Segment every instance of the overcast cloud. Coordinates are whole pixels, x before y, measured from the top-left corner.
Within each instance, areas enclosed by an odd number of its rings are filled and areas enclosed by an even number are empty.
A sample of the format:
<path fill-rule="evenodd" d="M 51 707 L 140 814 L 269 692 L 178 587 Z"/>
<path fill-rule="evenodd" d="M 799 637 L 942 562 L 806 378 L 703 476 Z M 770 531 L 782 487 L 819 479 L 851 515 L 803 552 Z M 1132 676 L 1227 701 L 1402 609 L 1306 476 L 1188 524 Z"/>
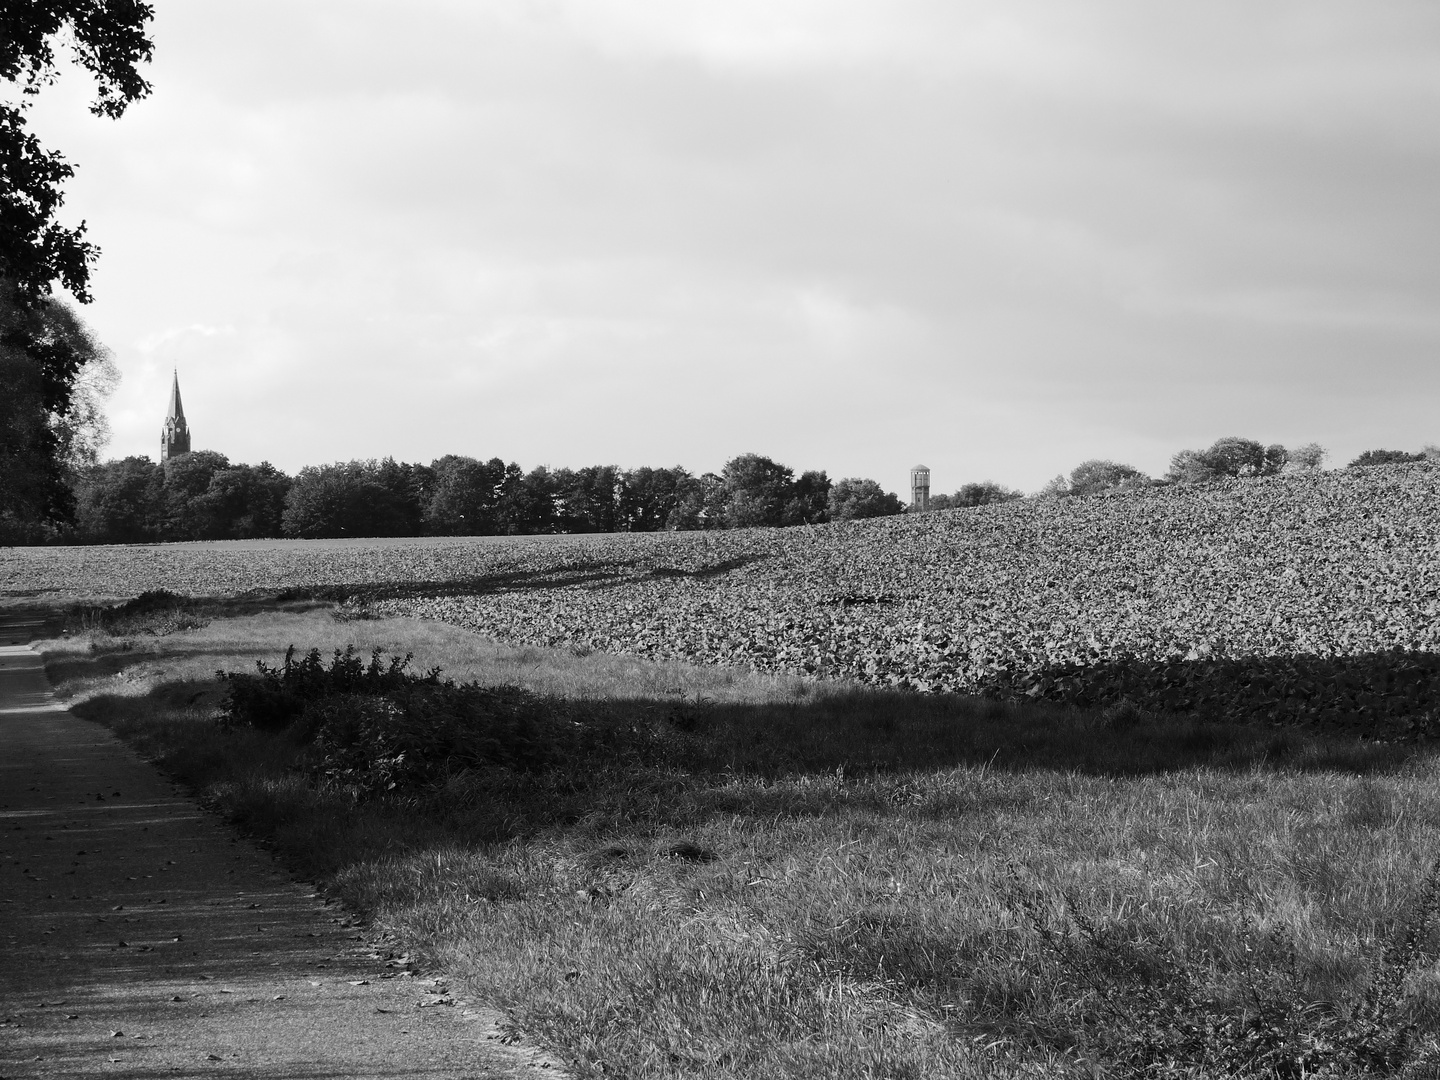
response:
<path fill-rule="evenodd" d="M 86 318 L 115 352 L 125 379 L 112 402 L 113 454 L 156 453 L 171 367 L 177 365 L 197 447 L 286 468 L 359 456 L 430 460 L 449 452 L 556 466 L 678 464 L 703 472 L 746 450 L 837 476 L 869 475 L 903 494 L 910 464 L 929 463 L 937 492 L 986 477 L 1029 490 L 1089 457 L 1111 457 L 1160 474 L 1174 451 L 1235 433 L 1288 445 L 1319 440 L 1341 464 L 1363 449 L 1440 442 L 1440 7 L 1429 3 L 1007 3 L 366 0 L 158 0 L 153 96 L 113 123 L 85 113 L 86 81 L 68 76 L 34 110 L 39 134 L 80 166 L 65 209 L 104 249 Z"/>

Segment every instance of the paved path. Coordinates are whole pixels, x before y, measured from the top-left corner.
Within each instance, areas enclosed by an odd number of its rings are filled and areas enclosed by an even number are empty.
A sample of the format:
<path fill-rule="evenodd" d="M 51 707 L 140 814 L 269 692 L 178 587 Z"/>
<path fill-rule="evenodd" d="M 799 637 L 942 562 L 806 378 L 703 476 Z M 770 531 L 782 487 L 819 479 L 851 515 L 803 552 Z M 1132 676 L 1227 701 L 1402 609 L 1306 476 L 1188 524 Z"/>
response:
<path fill-rule="evenodd" d="M 455 999 L 442 981 L 417 977 L 339 910 L 288 877 L 265 852 L 238 837 L 195 805 L 100 726 L 76 718 L 54 701 L 38 654 L 15 641 L 38 629 L 13 612 L 0 614 L 0 1080 L 28 1077 L 418 1078 L 429 1079 L 560 1076 L 547 1055 L 500 1042 L 496 1014 Z"/>

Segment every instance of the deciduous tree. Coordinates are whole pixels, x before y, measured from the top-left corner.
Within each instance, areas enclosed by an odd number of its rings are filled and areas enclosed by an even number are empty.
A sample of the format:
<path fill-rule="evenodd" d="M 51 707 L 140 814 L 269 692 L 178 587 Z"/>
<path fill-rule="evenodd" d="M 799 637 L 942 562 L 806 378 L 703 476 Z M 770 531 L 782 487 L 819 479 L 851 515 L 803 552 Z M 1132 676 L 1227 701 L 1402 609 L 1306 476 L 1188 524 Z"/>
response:
<path fill-rule="evenodd" d="M 780 525 L 791 494 L 794 474 L 791 469 L 763 456 L 751 453 L 738 456 L 726 463 L 721 473 L 726 489 L 724 523 L 726 527 L 737 528 Z"/>
<path fill-rule="evenodd" d="M 1082 463 L 1072 470 L 1069 477 L 1070 494 L 1079 496 L 1094 494 L 1132 482 L 1149 480 L 1141 471 L 1129 465 L 1101 459 L 1092 459 Z"/>
<path fill-rule="evenodd" d="M 0 410 L 0 541 L 32 542 L 58 527 L 71 524 L 74 506 L 71 485 L 76 470 L 93 463 L 108 434 L 100 405 L 118 377 L 108 352 L 66 303 L 47 297 L 25 305 L 15 287 L 0 281 Z"/>
<path fill-rule="evenodd" d="M 143 543 L 160 538 L 164 511 L 162 469 L 146 457 L 133 456 L 90 467 L 81 472 L 76 485 L 76 525 L 80 539 L 90 543 Z"/>
<path fill-rule="evenodd" d="M 830 521 L 846 521 L 901 514 L 906 507 L 897 496 L 886 492 L 875 480 L 860 478 L 848 478 L 836 481 L 830 491 L 828 508 Z"/>
<path fill-rule="evenodd" d="M 94 77 L 97 94 L 89 109 L 95 115 L 118 119 L 130 103 L 148 95 L 151 88 L 139 72 L 140 65 L 150 61 L 153 47 L 147 35 L 153 9 L 139 0 L 26 0 L 0 5 L 0 78 L 21 90 L 18 102 L 0 104 L 0 277 L 12 283 L 27 306 L 49 295 L 54 283 L 63 284 L 80 302 L 89 302 L 89 271 L 99 251 L 84 238 L 85 223 L 69 229 L 55 219 L 64 198 L 61 186 L 75 171 L 58 152 L 46 150 L 26 128 L 26 112 L 39 91 L 58 77 L 56 44 L 64 39 L 75 61 Z"/>

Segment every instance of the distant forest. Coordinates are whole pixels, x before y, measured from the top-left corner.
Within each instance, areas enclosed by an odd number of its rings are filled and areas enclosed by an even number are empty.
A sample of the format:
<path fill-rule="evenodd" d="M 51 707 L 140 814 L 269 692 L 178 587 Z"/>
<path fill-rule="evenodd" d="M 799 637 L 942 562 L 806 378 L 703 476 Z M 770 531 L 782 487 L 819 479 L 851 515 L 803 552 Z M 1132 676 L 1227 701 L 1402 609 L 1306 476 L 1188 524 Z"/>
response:
<path fill-rule="evenodd" d="M 611 465 L 524 471 L 515 463 L 448 455 L 425 465 L 385 459 L 307 467 L 291 478 L 270 464 L 232 464 L 219 452 L 197 451 L 157 464 L 141 456 L 89 466 L 74 479 L 75 529 L 66 539 L 83 544 L 286 537 L 303 538 L 638 532 L 813 524 L 902 513 L 906 504 L 871 479 L 854 478 L 831 481 L 824 471 L 795 472 L 766 457 L 749 453 L 732 459 L 719 474 L 694 475 L 681 467 L 622 469 Z"/>
<path fill-rule="evenodd" d="M 269 464 L 235 464 L 214 451 L 196 451 L 158 464 L 143 456 L 78 468 L 72 475 L 73 525 L 18 542 L 122 543 L 286 537 L 306 538 L 642 532 L 818 524 L 899 514 L 916 510 L 869 478 L 830 479 L 823 470 L 800 473 L 757 453 L 736 456 L 718 473 L 693 474 L 681 467 L 622 469 L 612 465 L 523 471 L 517 464 L 447 454 L 425 466 L 387 459 L 345 462 L 303 468 L 292 478 Z M 1321 469 L 1326 452 L 1315 443 L 1292 450 L 1231 436 L 1204 450 L 1180 450 L 1164 478 L 1153 479 L 1129 465 L 1092 459 L 1052 481 L 1033 497 L 1063 498 L 1175 483 L 1193 483 Z M 1025 494 L 986 480 L 930 497 L 930 511 L 1020 500 Z M 1440 459 L 1440 449 L 1431 446 L 1420 452 L 1369 450 L 1350 463 L 1350 468 Z"/>

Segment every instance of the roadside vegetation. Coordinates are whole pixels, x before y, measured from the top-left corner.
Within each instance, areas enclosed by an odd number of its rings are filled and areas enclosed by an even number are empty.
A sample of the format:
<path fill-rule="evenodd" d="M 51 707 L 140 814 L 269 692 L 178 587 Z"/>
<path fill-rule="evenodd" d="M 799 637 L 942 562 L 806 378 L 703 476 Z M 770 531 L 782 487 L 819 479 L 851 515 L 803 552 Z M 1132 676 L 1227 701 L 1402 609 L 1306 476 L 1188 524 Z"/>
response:
<path fill-rule="evenodd" d="M 453 627 L 293 599 L 280 604 L 152 598 L 125 611 L 76 613 L 68 638 L 44 646 L 53 680 L 79 713 L 105 723 L 281 855 L 566 1054 L 580 1076 L 1390 1076 L 1440 1053 L 1440 977 L 1436 968 L 1440 765 L 1425 744 L 1384 743 L 1307 729 L 1158 714 L 1127 704 L 1090 710 L 913 693 L 767 673 L 491 642 Z"/>

